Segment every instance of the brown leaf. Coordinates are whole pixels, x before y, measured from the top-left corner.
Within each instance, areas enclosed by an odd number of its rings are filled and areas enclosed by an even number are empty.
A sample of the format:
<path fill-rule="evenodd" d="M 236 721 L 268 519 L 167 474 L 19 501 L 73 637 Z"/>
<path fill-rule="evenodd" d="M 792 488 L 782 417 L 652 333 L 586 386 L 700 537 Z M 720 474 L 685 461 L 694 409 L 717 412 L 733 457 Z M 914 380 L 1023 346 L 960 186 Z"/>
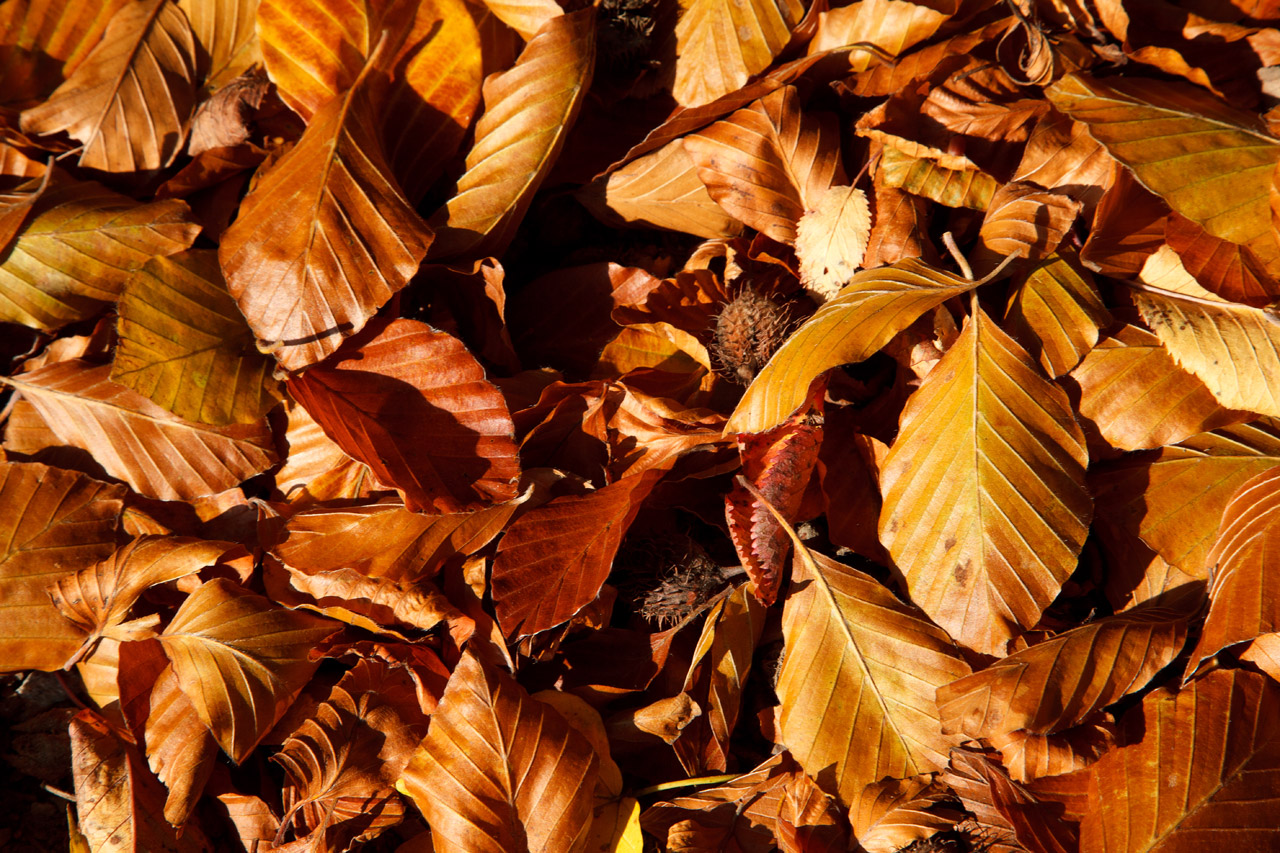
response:
<path fill-rule="evenodd" d="M 342 499 L 364 498 L 379 490 L 392 491 L 377 481 L 369 467 L 346 454 L 333 440 L 326 435 L 321 427 L 301 405 L 288 401 L 287 429 L 284 436 L 288 451 L 284 464 L 275 474 L 276 489 L 297 504 L 306 505 L 313 502 Z"/>
<path fill-rule="evenodd" d="M 1261 264 L 1248 247 L 1215 237 L 1198 224 L 1177 213 L 1171 213 L 1166 223 L 1165 234 L 1170 247 L 1177 253 L 1186 269 L 1202 286 L 1225 299 L 1262 308 L 1280 298 L 1280 287 Z"/>
<path fill-rule="evenodd" d="M 430 254 L 432 260 L 501 254 L 509 244 L 532 198 L 560 151 L 591 83 L 595 60 L 594 11 L 585 9 L 550 19 L 524 49 L 513 68 L 487 80 L 484 89 L 485 110 L 475 129 L 475 142 L 467 156 L 467 171 L 458 179 L 456 195 L 430 219 L 439 234 Z"/>
<path fill-rule="evenodd" d="M 34 100 L 44 96 L 75 71 L 100 41 L 107 25 L 119 9 L 129 4 L 132 0 L 108 0 L 102 4 L 82 5 L 78 3 L 50 2 L 43 0 L 19 0 L 0 6 L 0 32 L 6 45 L 12 45 L 15 50 L 0 52 L 0 77 L 6 81 L 6 100 Z"/>
<path fill-rule="evenodd" d="M 846 182 L 839 155 L 838 130 L 833 115 L 803 113 L 796 88 L 787 85 L 706 129 L 685 138 L 683 146 L 698 168 L 698 176 L 716 202 L 736 219 L 778 241 L 794 245 L 797 224 L 807 209 L 815 209 L 829 187 Z"/>
<path fill-rule="evenodd" d="M 112 18 L 97 46 L 47 101 L 22 113 L 21 125 L 24 132 L 47 135 L 65 131 L 84 146 L 78 162 L 81 167 L 112 172 L 156 170 L 168 166 L 181 149 L 187 123 L 195 103 L 195 40 L 185 15 L 169 0 L 143 0 L 123 5 Z"/>
<path fill-rule="evenodd" d="M 1057 248 L 1072 225 L 1081 207 L 1080 203 L 1064 195 L 1044 191 L 1027 184 L 1011 182 L 1000 187 L 991 200 L 980 233 L 980 238 L 986 247 L 1000 256 L 1015 256 L 1038 260 L 1049 257 Z"/>
<path fill-rule="evenodd" d="M 1225 835 L 1242 849 L 1264 849 L 1274 841 L 1273 809 L 1280 807 L 1280 741 L 1272 735 L 1280 723 L 1280 688 L 1266 677 L 1242 671 L 1212 672 L 1173 695 L 1164 690 L 1153 693 L 1121 720 L 1129 745 L 1111 751 L 1090 769 L 1089 806 L 1081 825 L 1081 849 L 1096 851 L 1147 849 L 1188 849 L 1221 843 Z"/>
<path fill-rule="evenodd" d="M 868 853 L 893 853 L 951 828 L 960 816 L 955 810 L 938 807 L 947 796 L 941 785 L 934 781 L 932 773 L 903 779 L 886 779 L 867 786 L 851 809 L 850 821 L 859 844 Z"/>
<path fill-rule="evenodd" d="M 944 152 L 908 141 L 894 138 L 886 140 L 876 176 L 886 187 L 899 189 L 934 201 L 946 207 L 985 210 L 989 208 L 999 184 L 992 176 L 980 170 L 967 158 L 946 156 Z"/>
<path fill-rule="evenodd" d="M 108 473 L 128 483 L 138 494 L 163 500 L 191 499 L 222 492 L 269 467 L 275 461 L 269 430 L 265 422 L 217 428 L 183 421 L 133 391 L 108 380 L 109 365 L 94 366 L 76 359 L 50 365 L 5 381 L 21 391 L 63 443 L 89 451 Z"/>
<path fill-rule="evenodd" d="M 894 0 L 871 0 L 865 3 L 834 9 L 824 14 L 817 33 L 809 48 L 812 53 L 845 45 L 865 42 L 875 45 L 891 56 L 900 56 L 914 45 L 932 36 L 956 10 L 954 2 L 926 3 L 901 3 Z M 850 54 L 850 63 L 853 71 L 865 71 L 876 58 L 870 51 L 858 51 Z M 957 45 L 948 45 L 950 50 L 964 49 Z"/>
<path fill-rule="evenodd" d="M 1004 655 L 1006 642 L 1034 624 L 1075 568 L 1092 513 L 1092 501 L 1083 481 L 1088 454 L 1065 392 L 1042 376 L 1028 354 L 979 309 L 977 316 L 968 318 L 959 339 L 927 376 L 902 413 L 900 432 L 882 466 L 880 538 L 904 575 L 913 600 L 957 640 L 986 654 Z"/>
<path fill-rule="evenodd" d="M 224 553 L 234 547 L 234 543 L 202 540 L 186 537 L 142 537 L 126 545 L 104 560 L 66 576 L 49 586 L 49 596 L 61 614 L 88 635 L 73 659 L 88 654 L 103 636 L 123 641 L 148 638 L 159 619 L 124 621 L 137 600 L 148 587 L 190 575 L 215 562 Z"/>
<path fill-rule="evenodd" d="M 153 257 L 173 254 L 190 247 L 200 230 L 184 202 L 172 199 L 140 204 L 99 185 L 59 179 L 51 185 L 34 206 L 24 230 L 0 259 L 0 321 L 19 323 L 48 332 L 100 312 L 104 302 L 115 301 L 131 275 Z"/>
<path fill-rule="evenodd" d="M 2 462 L 0 468 L 0 569 L 0 670 L 56 670 L 83 642 L 84 632 L 63 619 L 45 591 L 49 583 L 107 557 L 113 552 L 125 491 L 121 486 L 105 484 L 78 473 L 51 468 L 37 463 Z"/>
<path fill-rule="evenodd" d="M 1114 746 L 1114 726 L 1108 723 L 1085 723 L 1057 734 L 1039 735 L 1019 731 L 993 736 L 989 739 L 993 747 L 1000 751 L 1003 762 L 1011 778 L 1017 782 L 1028 783 L 1038 779 L 1071 773 L 1089 766 Z"/>
<path fill-rule="evenodd" d="M 308 659 L 308 652 L 338 628 L 337 623 L 308 614 L 285 610 L 223 578 L 207 582 L 187 597 L 160 638 L 184 692 L 225 753 L 235 762 L 241 762 L 276 723 L 319 665 Z"/>
<path fill-rule="evenodd" d="M 223 234 L 218 255 L 231 293 L 258 338 L 260 347 L 274 353 L 284 368 L 295 372 L 337 351 L 344 338 L 362 329 L 375 312 L 415 274 L 433 236 L 392 179 L 367 89 L 387 60 L 385 47 L 368 62 L 350 90 L 326 103 L 313 117 L 299 142 L 274 164 L 242 202 L 237 220 Z"/>
<path fill-rule="evenodd" d="M 1054 254 L 1035 266 L 1011 296 L 1005 318 L 1007 330 L 1023 342 L 1052 378 L 1072 370 L 1097 344 L 1100 329 L 1111 324 L 1111 317 L 1088 273 L 1081 269 L 1073 256 Z"/>
<path fill-rule="evenodd" d="M 985 669 L 939 688 L 937 698 L 944 733 L 962 733 L 976 739 L 1023 730 L 1035 734 L 1049 734 L 1075 726 L 1103 707 L 1141 689 L 1180 652 L 1187 636 L 1189 621 L 1200 613 L 1204 589 L 1198 584 L 1191 584 L 1130 610 L 1089 623 L 998 660 Z"/>
<path fill-rule="evenodd" d="M 531 698 L 512 678 L 481 663 L 469 650 L 457 665 L 431 722 L 430 729 L 396 786 L 411 796 L 433 830 L 434 848 L 441 853 L 505 853 L 517 850 L 575 853 L 584 847 L 592 818 L 592 795 L 599 761 L 589 741 L 552 708 Z"/>
<path fill-rule="evenodd" d="M 1221 526 L 1206 562 L 1211 571 L 1210 610 L 1198 643 L 1192 654 L 1190 669 L 1202 669 L 1208 659 L 1224 648 L 1280 630 L 1280 613 L 1276 609 L 1277 599 L 1270 586 L 1273 575 L 1269 570 L 1280 536 L 1280 467 L 1272 467 L 1244 482 L 1235 492 L 1223 510 Z"/>
<path fill-rule="evenodd" d="M 747 0 L 742 5 L 732 4 L 726 0 L 692 0 L 684 9 L 676 28 L 676 65 L 672 93 L 677 103 L 685 107 L 695 107 L 707 104 L 740 88 L 753 76 L 764 70 L 789 42 L 792 29 L 803 16 L 803 7 L 798 0 Z"/>
<path fill-rule="evenodd" d="M 194 36 L 208 58 L 208 67 L 200 69 L 204 75 L 204 90 L 215 92 L 230 84 L 262 59 L 255 23 L 258 0 L 178 0 L 178 4 L 189 20 Z"/>
<path fill-rule="evenodd" d="M 499 624 L 507 636 L 528 636 L 566 621 L 595 598 L 608 574 L 621 541 L 643 502 L 662 476 L 662 469 L 652 468 L 581 496 L 560 497 L 526 513 L 508 528 L 500 543 L 492 574 L 492 594 Z"/>
<path fill-rule="evenodd" d="M 417 321 L 402 319 L 372 322 L 368 330 L 326 363 L 289 382 L 288 391 L 308 410 L 326 432 L 346 453 L 368 465 L 378 479 L 400 490 L 409 509 L 455 512 L 515 497 L 520 470 L 512 422 L 500 391 L 484 379 L 484 369 L 457 339 Z M 433 437 L 431 443 L 420 440 L 424 431 Z"/>
<path fill-rule="evenodd" d="M 246 143 L 251 135 L 250 123 L 253 111 L 259 108 L 270 85 L 264 70 L 259 66 L 230 81 L 207 100 L 201 103 L 191 120 L 186 152 L 193 158 L 212 149 L 237 147 Z M 200 8 L 213 10 L 217 4 L 203 3 Z"/>

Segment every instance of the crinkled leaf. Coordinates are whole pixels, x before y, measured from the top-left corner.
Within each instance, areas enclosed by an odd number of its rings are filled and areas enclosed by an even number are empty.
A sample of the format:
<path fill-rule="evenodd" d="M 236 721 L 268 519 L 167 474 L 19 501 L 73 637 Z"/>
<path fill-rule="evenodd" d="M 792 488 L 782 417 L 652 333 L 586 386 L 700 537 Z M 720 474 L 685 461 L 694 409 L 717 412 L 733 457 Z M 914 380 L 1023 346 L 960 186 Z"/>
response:
<path fill-rule="evenodd" d="M 453 512 L 515 497 L 520 468 L 513 424 L 500 391 L 485 379 L 484 369 L 458 339 L 413 319 L 372 322 L 370 329 L 331 360 L 290 381 L 287 388 L 346 453 L 368 465 L 380 480 L 401 490 L 409 509 Z"/>
<path fill-rule="evenodd" d="M 465 651 L 431 719 L 429 731 L 396 786 L 411 796 L 431 827 L 437 853 L 506 853 L 513 850 L 527 850 L 531 853 L 575 853 L 585 846 L 592 818 L 592 803 L 598 760 L 591 743 L 551 707 L 531 698 L 511 677 L 482 663 L 471 650 Z"/>
<path fill-rule="evenodd" d="M 131 390 L 108 380 L 110 365 L 95 366 L 73 358 L 4 381 L 20 390 L 62 442 L 89 452 L 108 473 L 128 483 L 139 494 L 164 500 L 187 500 L 223 492 L 269 467 L 275 460 L 270 431 L 265 422 L 218 427 L 184 421 Z"/>
<path fill-rule="evenodd" d="M 225 753 L 235 762 L 241 762 L 276 723 L 318 667 L 307 655 L 319 642 L 336 631 L 338 624 L 306 613 L 285 610 L 223 578 L 207 582 L 186 598 L 160 638 L 184 692 Z"/>
<path fill-rule="evenodd" d="M 279 395 L 278 384 L 272 377 L 273 361 L 254 350 L 254 336 L 226 289 L 214 250 L 191 250 L 175 256 L 153 258 L 128 282 L 119 303 L 119 343 L 112 363 L 111 380 L 131 388 L 182 419 L 216 426 L 257 421 L 276 404 Z"/>
<path fill-rule="evenodd" d="M 867 786 L 851 810 L 850 820 L 859 845 L 868 853 L 893 853 L 950 828 L 956 823 L 959 816 L 954 810 L 938 808 L 938 804 L 948 796 L 942 786 L 934 783 L 932 773 L 901 779 L 886 779 Z"/>
<path fill-rule="evenodd" d="M 122 487 L 99 482 L 79 473 L 52 468 L 36 463 L 0 462 L 0 571 L 0 670 L 57 670 L 84 640 L 84 631 L 63 618 L 45 591 L 49 584 L 75 571 L 87 568 L 112 554 L 125 492 Z"/>
<path fill-rule="evenodd" d="M 1064 392 L 1045 378 L 1029 355 L 981 312 L 967 320 L 959 338 L 906 403 L 898 435 L 882 467 L 880 537 L 904 575 L 913 601 L 959 641 L 987 654 L 1003 655 L 1006 642 L 1034 624 L 1075 568 L 1092 512 L 1092 501 L 1083 480 L 1087 456 L 1083 437 Z"/>

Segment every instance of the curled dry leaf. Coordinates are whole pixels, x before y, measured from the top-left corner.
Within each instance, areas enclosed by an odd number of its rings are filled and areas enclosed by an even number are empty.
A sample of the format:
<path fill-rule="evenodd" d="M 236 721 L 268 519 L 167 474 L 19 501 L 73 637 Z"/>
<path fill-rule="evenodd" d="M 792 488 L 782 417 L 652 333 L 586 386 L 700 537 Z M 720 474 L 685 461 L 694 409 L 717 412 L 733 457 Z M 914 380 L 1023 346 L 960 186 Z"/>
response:
<path fill-rule="evenodd" d="M 823 193 L 814 207 L 806 210 L 797 223 L 795 246 L 800 263 L 801 282 L 812 293 L 824 300 L 831 298 L 845 285 L 862 263 L 871 230 L 871 213 L 866 193 L 854 187 L 832 186 Z"/>
<path fill-rule="evenodd" d="M 313 116 L 299 142 L 267 171 L 242 203 L 236 221 L 223 233 L 218 254 L 228 287 L 263 348 L 272 351 L 283 367 L 295 372 L 337 351 L 344 338 L 362 329 L 375 312 L 414 275 L 432 240 L 432 233 L 406 199 L 391 175 L 367 90 L 390 58 L 385 44 L 369 60 L 351 89 L 329 101 Z"/>
<path fill-rule="evenodd" d="M 111 172 L 153 171 L 169 165 L 180 150 L 195 101 L 195 41 L 186 16 L 170 0 L 143 0 L 122 5 L 111 19 L 99 43 L 49 99 L 21 114 L 21 125 L 24 132 L 49 135 L 63 130 L 82 144 L 79 166 Z"/>
<path fill-rule="evenodd" d="M 95 366 L 73 358 L 4 381 L 16 388 L 30 401 L 62 443 L 88 451 L 109 474 L 128 483 L 137 493 L 162 500 L 192 499 L 222 492 L 266 469 L 276 460 L 266 422 L 218 427 L 184 421 L 131 390 L 109 380 L 110 365 Z"/>
<path fill-rule="evenodd" d="M 183 690 L 227 756 L 239 764 L 275 724 L 318 667 L 307 655 L 317 644 L 338 630 L 338 623 L 301 612 L 285 610 L 223 578 L 204 583 L 184 601 L 160 638 Z"/>
<path fill-rule="evenodd" d="M 288 382 L 288 390 L 347 454 L 367 464 L 380 481 L 398 488 L 409 509 L 454 512 L 515 497 L 520 468 L 510 415 L 500 391 L 485 379 L 484 369 L 456 338 L 412 319 L 372 322 L 368 330 L 329 361 Z M 424 431 L 433 436 L 431 443 L 420 440 Z"/>
<path fill-rule="evenodd" d="M 400 777 L 396 788 L 410 795 L 432 828 L 435 849 L 441 853 L 503 853 L 520 848 L 535 853 L 575 853 L 585 846 L 592 818 L 592 796 L 599 761 L 589 741 L 549 706 L 531 698 L 512 678 L 485 665 L 468 649 L 455 669 L 431 721 L 429 731 Z"/>
<path fill-rule="evenodd" d="M 485 111 L 475 128 L 475 142 L 466 159 L 467 170 L 458 181 L 456 194 L 430 220 L 439 233 L 430 255 L 433 260 L 500 253 L 507 247 L 533 196 L 562 147 L 591 82 L 595 59 L 595 14 L 590 8 L 550 19 L 524 49 L 513 68 L 487 80 L 484 89 Z"/>
<path fill-rule="evenodd" d="M 850 282 L 791 336 L 751 384 L 726 425 L 725 432 L 762 432 L 783 422 L 804 402 L 812 379 L 836 365 L 865 360 L 885 346 L 897 334 L 926 312 L 950 298 L 973 289 L 977 283 L 934 269 L 917 260 L 908 259 L 888 267 L 857 273 Z"/>
<path fill-rule="evenodd" d="M 87 568 L 111 555 L 123 505 L 124 488 L 100 482 L 75 472 L 51 468 L 38 463 L 1 462 L 0 467 L 0 571 L 0 671 L 57 669 L 83 642 L 85 632 L 63 618 L 45 591 L 49 584 L 72 572 Z"/>
<path fill-rule="evenodd" d="M 1038 779 L 1072 773 L 1087 767 L 1115 746 L 1114 727 L 1111 723 L 1086 722 L 1058 734 L 1038 735 L 1017 731 L 990 737 L 990 742 L 999 752 L 1010 776 L 1016 782 L 1029 783 Z"/>
<path fill-rule="evenodd" d="M 1039 260 L 1050 256 L 1057 248 L 1071 227 L 1081 207 L 1080 202 L 1058 193 L 1044 191 L 1030 185 L 1011 182 L 1001 186 L 992 198 L 980 231 L 980 238 L 986 247 L 1001 256 L 1015 256 Z"/>
<path fill-rule="evenodd" d="M 933 773 L 901 779 L 886 779 L 867 785 L 851 809 L 850 820 L 859 845 L 868 853 L 894 853 L 951 828 L 961 815 L 954 810 L 940 805 L 947 797 L 944 787 L 935 782 Z"/>
<path fill-rule="evenodd" d="M 191 250 L 175 256 L 152 258 L 128 283 L 118 305 L 120 341 L 112 362 L 111 379 L 142 394 L 165 409 L 186 420 L 218 426 L 257 421 L 275 405 L 279 396 L 278 383 L 271 377 L 272 361 L 253 350 L 253 335 L 222 280 L 214 250 Z"/>
<path fill-rule="evenodd" d="M 986 654 L 1004 655 L 1006 642 L 1036 623 L 1074 568 L 1092 515 L 1092 501 L 1083 479 L 1088 454 L 1065 392 L 1042 376 L 1030 356 L 980 310 L 967 320 L 959 339 L 929 374 L 904 408 L 900 431 L 882 466 L 880 536 L 905 578 L 913 601 L 959 641 Z"/>

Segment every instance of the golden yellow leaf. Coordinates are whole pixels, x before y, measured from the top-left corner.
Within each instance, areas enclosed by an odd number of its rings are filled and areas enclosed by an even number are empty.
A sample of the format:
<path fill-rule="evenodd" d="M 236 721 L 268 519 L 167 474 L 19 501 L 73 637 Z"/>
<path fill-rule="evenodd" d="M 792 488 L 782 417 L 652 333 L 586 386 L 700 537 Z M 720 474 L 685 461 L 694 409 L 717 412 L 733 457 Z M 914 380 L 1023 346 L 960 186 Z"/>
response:
<path fill-rule="evenodd" d="M 791 30 L 801 19 L 805 9 L 798 0 L 683 0 L 681 17 L 676 27 L 676 66 L 672 94 L 682 107 L 702 106 L 742 87 L 750 77 L 766 69 L 791 39 Z"/>
<path fill-rule="evenodd" d="M 1110 324 L 1111 318 L 1089 274 L 1071 257 L 1055 254 L 1035 265 L 1010 298 L 1005 318 L 1006 328 L 1023 342 L 1050 376 L 1057 377 L 1075 367 L 1097 343 L 1100 329 Z"/>
<path fill-rule="evenodd" d="M 255 23 L 258 0 L 177 0 L 177 5 L 187 16 L 196 40 L 208 57 L 207 68 L 197 69 L 204 75 L 204 90 L 215 91 L 233 80 L 256 63 L 263 62 Z"/>
<path fill-rule="evenodd" d="M 899 189 L 930 199 L 948 207 L 987 210 L 999 185 L 993 177 L 962 158 L 934 158 L 935 152 L 923 146 L 910 145 L 886 144 L 884 148 L 878 171 L 886 186 Z M 965 163 L 963 169 L 959 163 L 952 165 L 953 160 Z"/>
<path fill-rule="evenodd" d="M 911 599 L 960 642 L 986 654 L 1003 656 L 1008 641 L 1035 623 L 1074 569 L 1092 515 L 1092 501 L 1083 479 L 1087 457 L 1083 433 L 1075 421 L 1066 393 L 1043 376 L 1028 354 L 981 311 L 966 321 L 962 334 L 909 399 L 901 417 L 900 430 L 882 467 L 880 537 L 906 579 Z"/>

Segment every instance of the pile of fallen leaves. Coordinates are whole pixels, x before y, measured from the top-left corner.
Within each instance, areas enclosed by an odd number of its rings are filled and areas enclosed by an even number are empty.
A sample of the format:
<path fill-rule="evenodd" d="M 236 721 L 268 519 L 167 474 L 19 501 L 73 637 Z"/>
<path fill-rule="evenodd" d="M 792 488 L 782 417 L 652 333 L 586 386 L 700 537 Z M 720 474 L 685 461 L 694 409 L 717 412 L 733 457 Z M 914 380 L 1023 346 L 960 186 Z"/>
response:
<path fill-rule="evenodd" d="M 0 670 L 0 847 L 42 851 L 64 829 L 75 850 L 419 851 L 1086 851 L 1280 848 L 1280 313 L 1280 109 L 1280 2 L 1265 0 L 864 0 L 833 8 L 821 0 L 302 0 L 9 0 L 0 6 Z"/>

